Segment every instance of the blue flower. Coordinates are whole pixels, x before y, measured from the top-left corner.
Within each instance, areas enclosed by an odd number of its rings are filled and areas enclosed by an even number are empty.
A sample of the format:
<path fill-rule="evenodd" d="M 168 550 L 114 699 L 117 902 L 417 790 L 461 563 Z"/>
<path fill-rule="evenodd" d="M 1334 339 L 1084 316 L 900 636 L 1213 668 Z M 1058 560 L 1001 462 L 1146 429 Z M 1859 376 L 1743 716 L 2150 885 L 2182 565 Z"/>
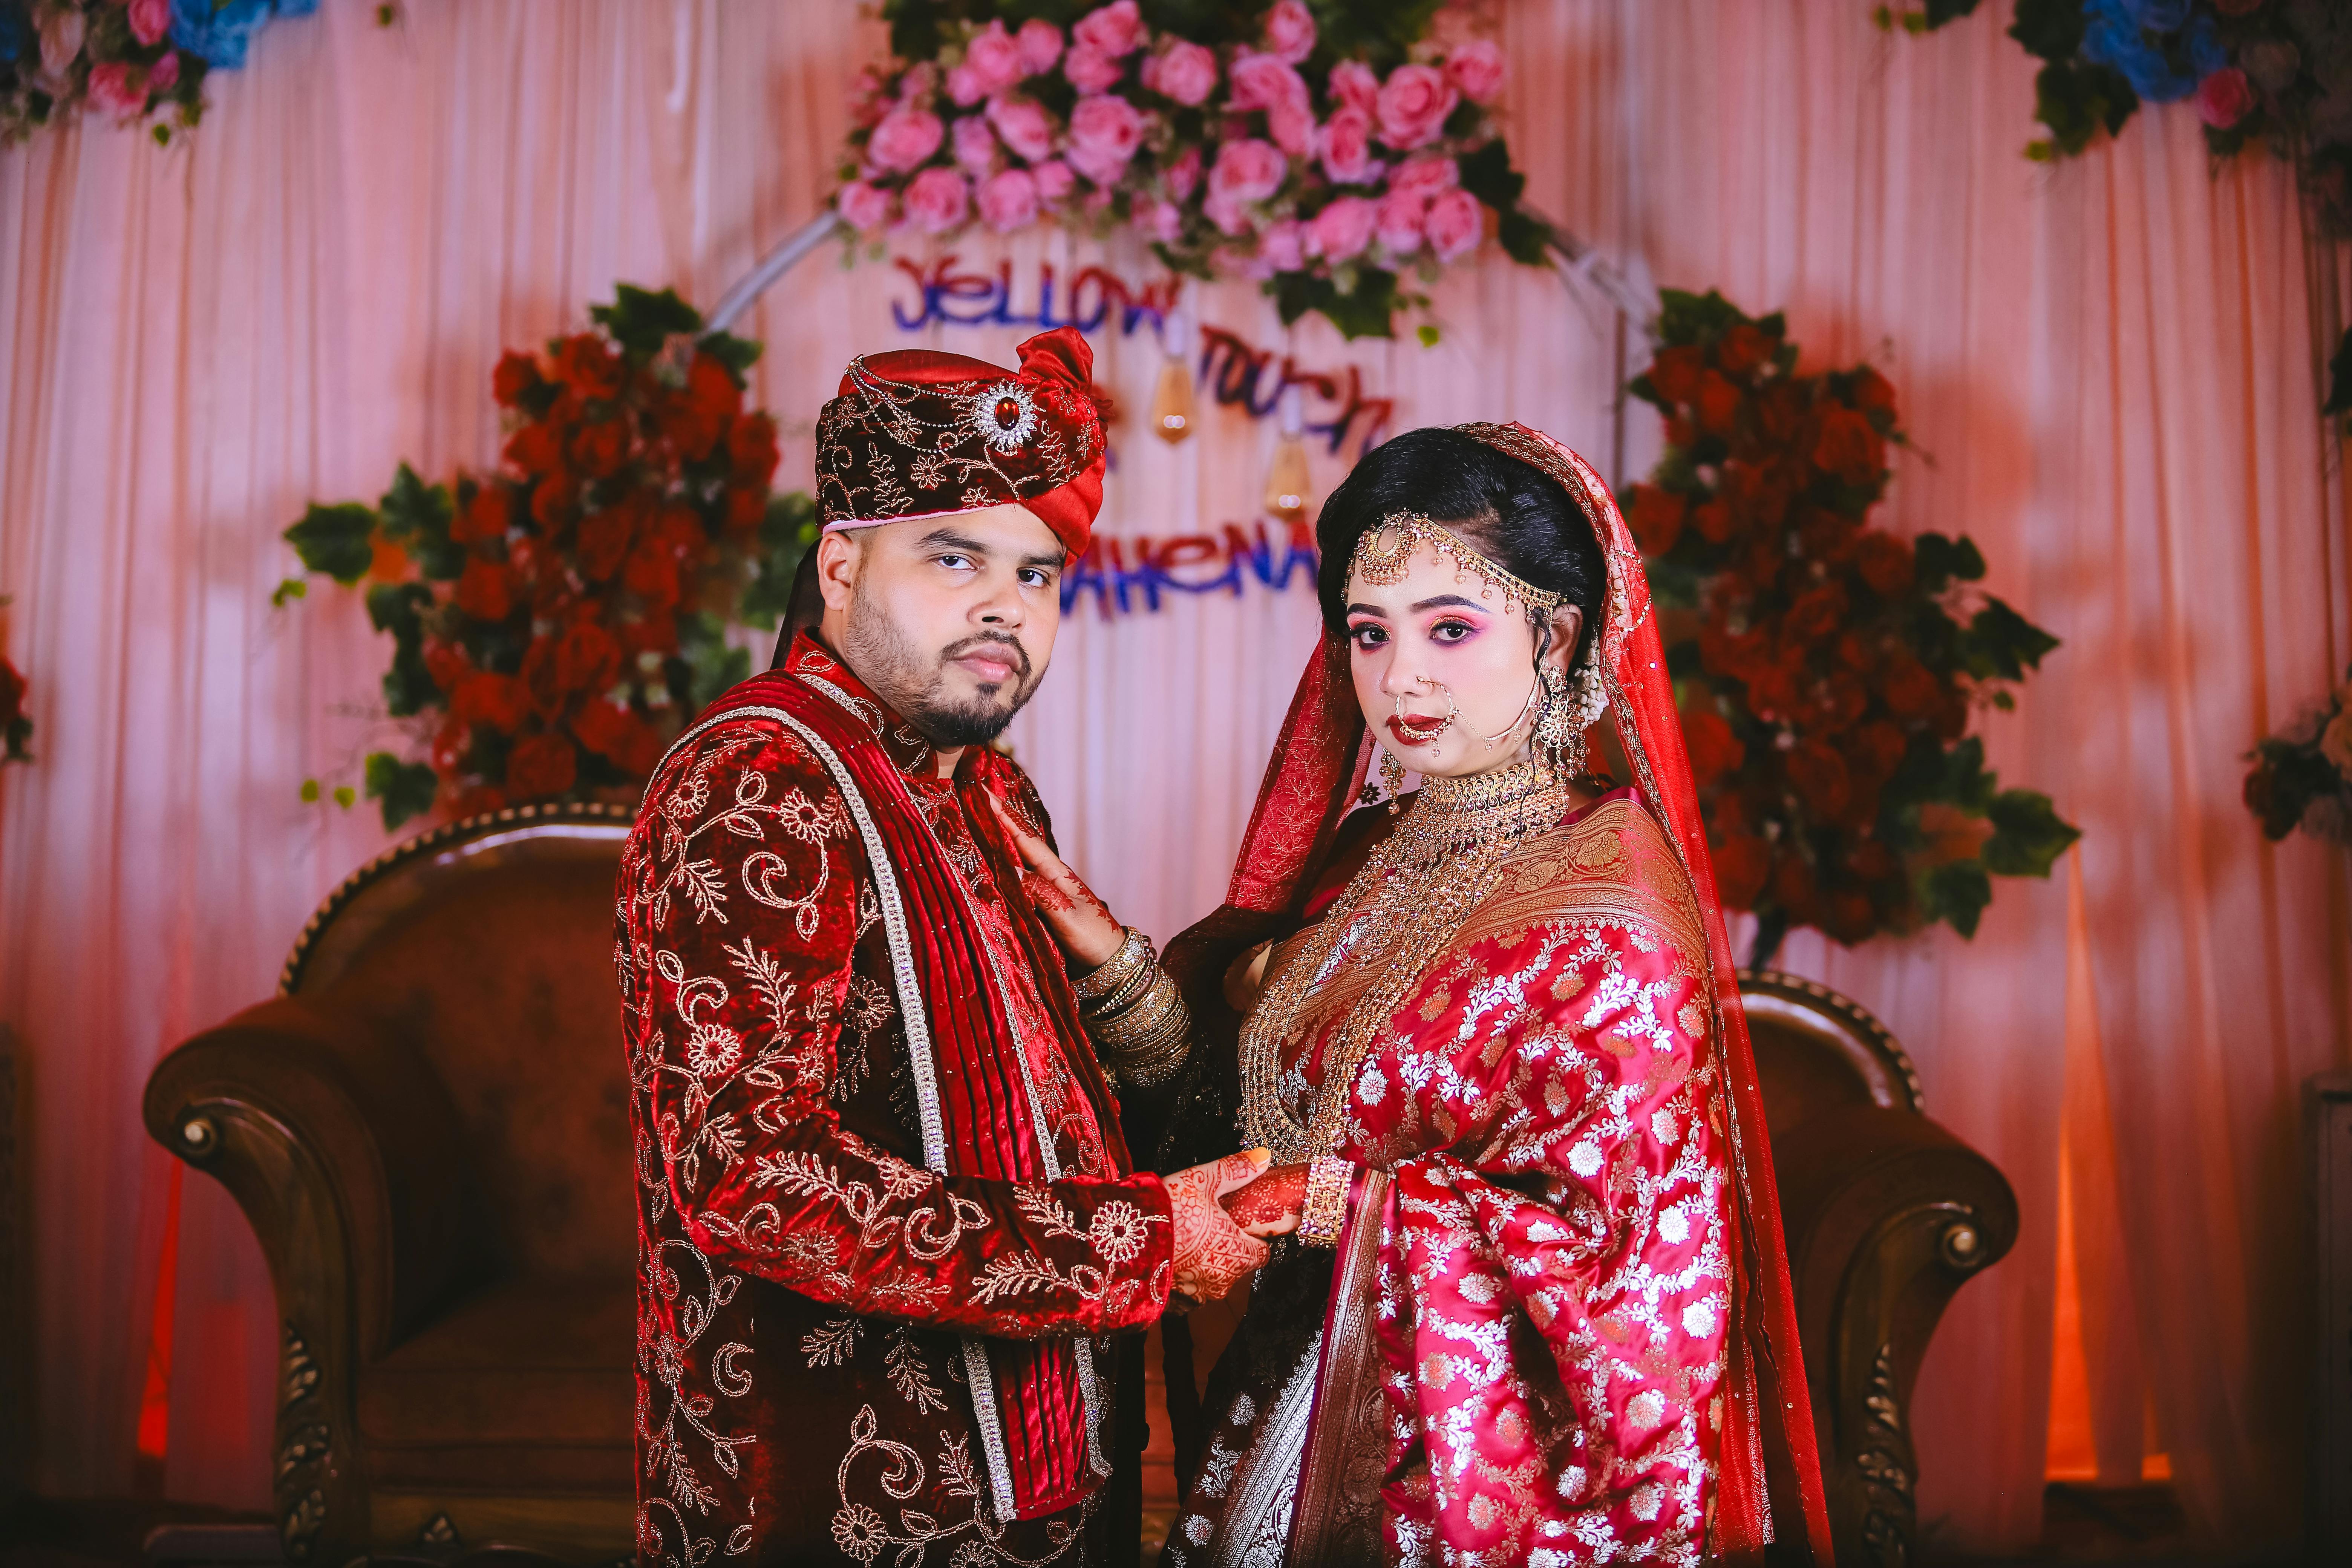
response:
<path fill-rule="evenodd" d="M 7 0 L 0 0 L 0 63 L 13 63 L 23 58 L 26 50 L 35 47 L 34 37 L 25 13 Z"/>
<path fill-rule="evenodd" d="M 2153 102 L 2172 102 L 2190 96 L 2203 76 L 2228 64 L 2227 52 L 2216 35 L 2210 16 L 2190 14 L 2189 0 L 2089 0 L 2082 53 L 2086 59 L 2110 67 L 2125 76 L 2139 98 Z M 2192 72 L 2177 72 L 2166 58 L 2161 35 L 2183 31 Z"/>
<path fill-rule="evenodd" d="M 2161 33 L 2178 30 L 2186 25 L 2192 8 L 2192 0 L 2126 0 L 2124 7 L 2144 29 Z"/>
<path fill-rule="evenodd" d="M 315 10 L 317 0 L 173 0 L 172 37 L 178 47 L 200 57 L 215 68 L 236 68 L 245 64 L 251 36 L 276 16 L 310 15 Z"/>

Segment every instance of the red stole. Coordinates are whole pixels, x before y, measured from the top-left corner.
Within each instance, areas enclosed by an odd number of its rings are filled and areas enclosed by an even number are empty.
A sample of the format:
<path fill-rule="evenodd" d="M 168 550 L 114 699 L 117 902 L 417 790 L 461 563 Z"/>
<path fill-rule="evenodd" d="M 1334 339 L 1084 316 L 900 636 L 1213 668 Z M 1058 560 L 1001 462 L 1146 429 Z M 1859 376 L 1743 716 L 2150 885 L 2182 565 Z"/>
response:
<path fill-rule="evenodd" d="M 877 880 L 894 881 L 903 911 L 912 983 L 928 1026 L 928 1048 L 908 1030 L 918 1100 L 940 1144 L 925 1160 L 951 1176 L 1037 1184 L 1062 1173 L 1035 1117 L 1022 1065 L 1024 1048 L 997 987 L 971 895 L 916 804 L 906 774 L 880 741 L 880 728 L 898 719 L 820 645 L 803 633 L 782 667 L 742 682 L 697 719 L 697 728 L 736 713 L 782 710 L 822 742 L 845 765 L 888 862 L 873 868 Z M 1034 1519 L 1075 1505 L 1108 1473 L 1108 1430 L 1087 1430 L 1106 1414 L 1089 1349 L 1065 1334 L 1031 1341 L 974 1340 L 992 1374 L 971 1390 L 991 1471 L 999 1470 L 997 1432 L 1014 1518 Z M 972 749 L 956 783 L 967 812 L 1073 1074 L 1088 1095 L 1115 1176 L 1132 1173 L 1111 1092 L 1084 1037 L 1059 952 L 1034 910 L 1019 897 L 1018 854 L 974 789 L 1013 799 L 1017 771 L 987 748 Z M 1051 1333 L 1051 1315 L 1040 1313 L 1039 1330 Z"/>

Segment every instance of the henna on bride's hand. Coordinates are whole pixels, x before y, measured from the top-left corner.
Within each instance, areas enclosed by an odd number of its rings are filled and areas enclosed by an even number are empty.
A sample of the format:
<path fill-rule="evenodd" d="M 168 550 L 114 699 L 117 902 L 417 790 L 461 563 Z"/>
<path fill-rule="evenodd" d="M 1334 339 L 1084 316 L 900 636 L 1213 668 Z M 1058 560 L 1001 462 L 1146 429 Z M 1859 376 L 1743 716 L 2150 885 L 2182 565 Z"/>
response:
<path fill-rule="evenodd" d="M 1274 1167 L 1248 1184 L 1226 1195 L 1221 1203 L 1236 1226 L 1247 1230 L 1255 1226 L 1281 1226 L 1282 1230 L 1295 1228 L 1302 1208 L 1308 1169 L 1303 1163 Z M 1281 1231 L 1272 1231 L 1260 1234 L 1277 1234 Z"/>
<path fill-rule="evenodd" d="M 1175 1288 L 1201 1302 L 1221 1300 L 1242 1277 L 1262 1266 L 1268 1255 L 1265 1246 L 1242 1230 L 1220 1205 L 1221 1194 L 1251 1180 L 1261 1168 L 1250 1153 L 1240 1153 L 1208 1165 L 1194 1166 L 1167 1178 L 1173 1221 L 1172 1270 Z"/>

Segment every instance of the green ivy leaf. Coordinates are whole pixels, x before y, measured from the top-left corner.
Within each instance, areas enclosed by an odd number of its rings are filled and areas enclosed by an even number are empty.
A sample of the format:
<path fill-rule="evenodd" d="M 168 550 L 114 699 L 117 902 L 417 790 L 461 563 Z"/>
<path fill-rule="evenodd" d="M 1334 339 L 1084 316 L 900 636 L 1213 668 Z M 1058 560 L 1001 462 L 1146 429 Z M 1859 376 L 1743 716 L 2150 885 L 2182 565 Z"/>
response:
<path fill-rule="evenodd" d="M 2086 28 L 2084 0 L 2018 0 L 2013 21 L 2006 32 L 2031 54 L 2050 63 L 2069 60 L 2082 46 Z"/>
<path fill-rule="evenodd" d="M 2028 669 L 2037 668 L 2042 658 L 2060 645 L 2058 638 L 2027 620 L 2004 601 L 1990 598 L 1969 622 L 1966 640 L 1968 668 L 1980 679 L 1994 675 L 2011 681 L 2021 679 Z"/>
<path fill-rule="evenodd" d="M 421 613 L 434 605 L 432 592 L 420 583 L 376 584 L 366 594 L 366 605 L 371 622 L 376 630 L 392 635 L 403 645 L 421 640 L 423 634 Z"/>
<path fill-rule="evenodd" d="M 1918 535 L 1915 542 L 1916 577 L 1922 591 L 1930 595 L 1941 592 L 1953 580 L 1976 582 L 1985 576 L 1986 563 L 1979 549 L 1965 536 L 1953 540 L 1931 531 Z"/>
<path fill-rule="evenodd" d="M 400 465 L 391 488 L 378 503 L 383 534 L 416 562 L 427 579 L 449 581 L 462 574 L 467 558 L 465 549 L 452 541 L 450 531 L 456 512 L 450 490 L 445 484 L 426 485 L 405 461 Z"/>
<path fill-rule="evenodd" d="M 723 332 L 711 332 L 698 340 L 698 348 L 709 354 L 727 368 L 740 385 L 746 383 L 749 370 L 760 358 L 764 347 L 760 342 Z"/>
<path fill-rule="evenodd" d="M 322 798 L 322 787 L 320 781 L 314 777 L 303 781 L 299 792 L 300 800 L 307 804 L 318 803 Z"/>
<path fill-rule="evenodd" d="M 1983 910 L 1992 898 L 1990 879 L 1982 865 L 1971 860 L 1948 863 L 1927 868 L 1916 879 L 1916 889 L 1921 915 L 1928 921 L 1944 921 L 1965 938 L 1972 938 L 1978 928 Z"/>
<path fill-rule="evenodd" d="M 1555 237 L 1550 227 L 1521 208 L 1514 206 L 1503 211 L 1498 223 L 1497 242 L 1512 259 L 1524 265 L 1541 265 Z"/>
<path fill-rule="evenodd" d="M 1348 339 L 1392 336 L 1392 320 L 1398 304 L 1396 275 L 1382 268 L 1366 268 L 1358 272 L 1352 290 L 1341 294 L 1333 281 L 1301 271 L 1279 274 L 1266 285 L 1285 325 L 1292 324 L 1310 310 L 1323 313 Z"/>
<path fill-rule="evenodd" d="M 1506 143 L 1499 137 L 1456 159 L 1460 186 L 1499 213 L 1513 210 L 1526 185 L 1525 176 L 1511 167 Z"/>
<path fill-rule="evenodd" d="M 1975 815 L 1984 815 L 1995 798 L 1998 778 L 1985 768 L 1982 738 L 1969 735 L 1948 747 L 1942 754 L 1941 765 L 1925 798 L 1946 803 Z"/>
<path fill-rule="evenodd" d="M 352 787 L 347 784 L 339 786 L 332 792 L 332 801 L 341 809 L 348 810 L 354 805 L 357 798 L 356 793 Z"/>
<path fill-rule="evenodd" d="M 2081 837 L 2080 830 L 2059 817 L 2048 795 L 2022 788 L 2002 791 L 1989 805 L 1985 815 L 1996 829 L 1979 852 L 1982 865 L 1994 875 L 2048 878 L 2055 859 Z"/>
<path fill-rule="evenodd" d="M 283 532 L 308 571 L 328 574 L 345 586 L 356 584 L 367 572 L 373 560 L 372 536 L 378 521 L 374 510 L 359 502 L 327 505 L 312 502 L 300 520 Z"/>
<path fill-rule="evenodd" d="M 420 763 L 406 763 L 389 752 L 370 752 L 364 761 L 364 792 L 367 798 L 381 801 L 383 825 L 389 832 L 413 817 L 431 810 L 439 783 L 432 767 Z"/>
<path fill-rule="evenodd" d="M 699 331 L 704 322 L 701 315 L 671 288 L 655 292 L 624 282 L 616 287 L 614 304 L 591 307 L 590 319 L 603 326 L 626 354 L 645 359 L 657 353 L 671 334 Z"/>
<path fill-rule="evenodd" d="M 270 595 L 270 603 L 274 608 L 283 608 L 290 600 L 307 597 L 307 584 L 303 579 L 289 577 L 281 580 Z"/>

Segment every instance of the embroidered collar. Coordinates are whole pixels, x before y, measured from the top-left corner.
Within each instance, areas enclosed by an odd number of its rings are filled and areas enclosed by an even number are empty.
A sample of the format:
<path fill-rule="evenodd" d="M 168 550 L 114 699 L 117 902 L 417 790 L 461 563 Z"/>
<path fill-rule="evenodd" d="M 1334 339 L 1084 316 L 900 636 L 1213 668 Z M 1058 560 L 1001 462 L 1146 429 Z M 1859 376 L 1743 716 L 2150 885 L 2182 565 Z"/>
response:
<path fill-rule="evenodd" d="M 794 641 L 783 665 L 785 671 L 832 699 L 867 727 L 899 770 L 919 783 L 939 783 L 934 746 L 877 696 L 820 641 L 813 630 L 803 630 Z M 971 759 L 957 769 L 961 775 Z"/>

